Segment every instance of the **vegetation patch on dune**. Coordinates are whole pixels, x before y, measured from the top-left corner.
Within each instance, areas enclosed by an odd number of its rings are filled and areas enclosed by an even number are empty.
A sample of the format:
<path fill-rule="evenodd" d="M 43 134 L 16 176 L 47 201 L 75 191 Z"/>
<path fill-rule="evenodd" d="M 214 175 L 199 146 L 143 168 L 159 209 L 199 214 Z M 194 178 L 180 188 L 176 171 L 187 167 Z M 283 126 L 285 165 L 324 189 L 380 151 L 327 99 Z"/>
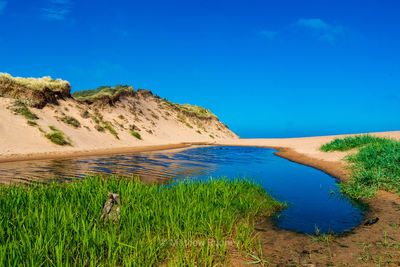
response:
<path fill-rule="evenodd" d="M 38 125 L 35 121 L 31 120 L 28 120 L 27 123 L 28 125 L 33 126 L 37 126 Z"/>
<path fill-rule="evenodd" d="M 336 139 L 329 143 L 322 146 L 321 151 L 346 151 L 352 149 L 359 149 L 356 153 L 349 154 L 345 159 L 350 163 L 348 167 L 352 170 L 352 174 L 350 180 L 340 185 L 342 191 L 354 198 L 369 198 L 375 195 L 376 190 L 384 190 L 394 192 L 400 192 L 400 142 L 396 140 L 376 137 L 367 135 L 347 137 L 343 139 Z"/>
<path fill-rule="evenodd" d="M 66 87 L 69 87 L 69 83 L 66 81 L 59 79 L 54 80 L 49 76 L 44 77 L 40 78 L 31 78 L 13 77 L 9 74 L 5 73 L 0 73 L 0 80 L 4 81 L 5 80 L 13 81 L 17 84 L 34 90 L 41 91 L 49 89 L 49 90 L 57 92 L 61 92 L 65 90 Z"/>
<path fill-rule="evenodd" d="M 120 94 L 124 92 L 130 92 L 130 93 L 134 92 L 132 86 L 124 85 L 117 85 L 113 87 L 109 86 L 101 86 L 96 89 L 90 90 L 88 90 L 78 91 L 71 94 L 73 98 L 79 101 L 89 101 L 104 98 L 113 98 Z"/>
<path fill-rule="evenodd" d="M 31 111 L 26 105 L 26 104 L 18 100 L 14 102 L 13 106 L 11 106 L 11 110 L 15 113 L 13 114 L 18 114 L 23 115 L 26 119 L 31 120 L 37 120 L 38 118 L 38 116 Z"/>
<path fill-rule="evenodd" d="M 163 99 L 165 105 L 171 108 L 173 108 L 181 112 L 185 113 L 189 115 L 193 115 L 199 118 L 210 118 L 214 117 L 217 118 L 212 112 L 207 109 L 204 108 L 199 106 L 187 104 L 181 104 L 173 103 L 167 99 Z"/>
<path fill-rule="evenodd" d="M 270 216 L 284 206 L 272 198 L 258 185 L 246 180 L 211 179 L 207 181 L 188 181 L 178 182 L 171 186 L 142 184 L 139 180 L 115 178 L 94 177 L 79 181 L 62 184 L 54 182 L 46 185 L 36 184 L 27 186 L 21 185 L 0 186 L 0 213 L 3 217 L 0 221 L 0 265 L 65 266 L 150 266 L 163 264 L 174 266 L 204 266 L 225 265 L 229 264 L 229 253 L 233 250 L 239 250 L 245 255 L 253 252 L 256 240 L 251 219 L 257 216 Z M 120 216 L 118 222 L 105 224 L 100 218 L 109 191 L 120 195 Z"/>
<path fill-rule="evenodd" d="M 130 130 L 130 133 L 135 137 L 140 140 L 142 140 L 142 138 L 140 134 L 140 133 L 137 132 L 133 130 Z"/>
<path fill-rule="evenodd" d="M 61 121 L 74 127 L 77 128 L 81 127 L 81 125 L 79 121 L 75 118 L 71 116 L 63 116 L 61 119 Z"/>
<path fill-rule="evenodd" d="M 104 118 L 102 114 L 96 109 L 94 114 L 92 118 L 93 118 L 94 122 L 96 123 L 95 128 L 97 131 L 102 132 L 106 129 L 113 135 L 118 139 L 119 139 L 118 133 L 117 132 L 113 127 L 111 123 L 111 122 L 104 120 Z"/>
<path fill-rule="evenodd" d="M 119 139 L 118 133 L 116 131 L 113 127 L 111 123 L 112 122 L 107 121 L 103 121 L 103 127 L 106 129 L 113 135 L 118 139 Z"/>
<path fill-rule="evenodd" d="M 193 128 L 193 126 L 191 124 L 187 122 L 184 116 L 180 113 L 178 113 L 177 116 L 178 120 L 184 124 L 189 128 Z"/>
<path fill-rule="evenodd" d="M 57 129 L 53 126 L 49 126 L 49 127 L 52 132 L 45 135 L 50 141 L 58 145 L 63 145 L 61 146 L 67 145 L 71 145 L 71 143 L 67 141 L 65 137 L 63 132 Z"/>
<path fill-rule="evenodd" d="M 57 103 L 57 99 L 71 96 L 70 95 L 70 84 L 67 82 L 60 79 L 55 80 L 50 77 L 36 78 L 29 78 L 13 77 L 6 73 L 0 73 L 0 96 L 16 99 L 30 106 L 40 108 L 44 107 L 48 103 Z"/>

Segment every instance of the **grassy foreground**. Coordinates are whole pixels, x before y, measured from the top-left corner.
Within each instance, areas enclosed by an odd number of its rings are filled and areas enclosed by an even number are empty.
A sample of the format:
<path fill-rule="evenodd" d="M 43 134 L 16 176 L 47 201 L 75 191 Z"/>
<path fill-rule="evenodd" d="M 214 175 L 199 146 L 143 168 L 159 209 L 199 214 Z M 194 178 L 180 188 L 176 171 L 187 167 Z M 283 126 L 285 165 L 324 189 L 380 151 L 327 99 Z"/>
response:
<path fill-rule="evenodd" d="M 193 265 L 210 266 L 227 264 L 230 250 L 236 248 L 245 253 L 253 253 L 255 244 L 254 227 L 250 219 L 256 216 L 270 216 L 284 206 L 271 197 L 258 185 L 246 180 L 211 179 L 207 181 L 184 181 L 172 186 L 162 185 L 147 185 L 135 180 L 95 177 L 83 180 L 62 184 L 53 183 L 46 185 L 37 184 L 28 186 L 0 186 L 0 266 L 28 265 L 33 266 L 67 266 L 71 265 L 112 266 L 149 266 L 162 263 L 169 265 Z M 119 193 L 121 205 L 121 216 L 117 223 L 106 224 L 100 220 L 102 209 L 107 197 L 108 192 Z"/>
<path fill-rule="evenodd" d="M 336 139 L 329 143 L 322 146 L 321 150 L 326 152 L 331 151 L 346 151 L 357 148 L 358 152 L 347 155 L 346 160 L 350 163 L 349 167 L 352 171 L 351 179 L 347 182 L 340 185 L 343 192 L 354 198 L 369 198 L 375 195 L 377 189 L 395 192 L 400 192 L 400 142 L 395 140 L 385 138 L 381 138 L 368 135 L 360 135 L 362 136 L 347 137 L 343 139 Z"/>

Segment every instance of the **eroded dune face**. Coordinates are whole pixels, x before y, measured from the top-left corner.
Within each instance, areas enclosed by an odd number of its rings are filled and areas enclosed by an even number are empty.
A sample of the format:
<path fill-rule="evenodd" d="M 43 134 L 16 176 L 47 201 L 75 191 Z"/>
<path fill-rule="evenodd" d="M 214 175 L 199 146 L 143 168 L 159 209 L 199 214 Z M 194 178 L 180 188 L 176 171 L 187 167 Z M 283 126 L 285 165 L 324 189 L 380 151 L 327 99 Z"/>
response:
<path fill-rule="evenodd" d="M 211 142 L 229 139 L 238 139 L 236 135 L 211 112 L 203 108 L 195 106 L 174 104 L 153 94 L 148 90 L 134 90 L 128 86 L 104 88 L 94 94 L 90 92 L 84 97 L 71 97 L 69 83 L 59 80 L 60 87 L 52 87 L 41 84 L 39 88 L 30 88 L 28 84 L 12 80 L 11 76 L 7 80 L 0 78 L 0 91 L 3 92 L 0 97 L 0 152 L 2 157 L 14 154 L 44 153 L 49 152 L 115 148 L 177 143 L 186 142 Z"/>

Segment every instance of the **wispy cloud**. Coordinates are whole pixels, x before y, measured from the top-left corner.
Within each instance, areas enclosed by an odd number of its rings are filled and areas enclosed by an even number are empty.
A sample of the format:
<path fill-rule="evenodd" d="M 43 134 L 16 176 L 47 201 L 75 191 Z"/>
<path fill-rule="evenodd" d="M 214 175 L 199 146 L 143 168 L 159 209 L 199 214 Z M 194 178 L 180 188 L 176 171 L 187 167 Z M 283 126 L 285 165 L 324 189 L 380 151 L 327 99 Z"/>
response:
<path fill-rule="evenodd" d="M 278 32 L 274 31 L 267 30 L 263 30 L 259 32 L 259 36 L 260 35 L 266 38 L 267 39 L 271 40 L 275 38 L 277 36 Z"/>
<path fill-rule="evenodd" d="M 317 18 L 312 18 L 314 19 L 299 19 L 297 23 L 298 25 L 306 27 L 313 29 L 320 30 L 325 30 L 330 28 L 330 25 L 329 25 L 322 20 Z"/>
<path fill-rule="evenodd" d="M 49 6 L 41 9 L 43 13 L 42 14 L 44 18 L 55 20 L 63 20 L 67 18 L 70 13 L 72 8 L 72 4 L 71 0 L 49 0 Z"/>
<path fill-rule="evenodd" d="M 0 1 L 0 15 L 4 13 L 3 12 L 6 7 L 8 3 L 7 1 Z"/>
<path fill-rule="evenodd" d="M 337 38 L 344 33 L 344 29 L 342 26 L 330 24 L 327 23 L 321 19 L 317 18 L 304 19 L 302 18 L 297 21 L 296 25 L 300 27 L 302 27 L 309 30 L 321 41 L 325 41 L 332 44 L 336 42 Z"/>

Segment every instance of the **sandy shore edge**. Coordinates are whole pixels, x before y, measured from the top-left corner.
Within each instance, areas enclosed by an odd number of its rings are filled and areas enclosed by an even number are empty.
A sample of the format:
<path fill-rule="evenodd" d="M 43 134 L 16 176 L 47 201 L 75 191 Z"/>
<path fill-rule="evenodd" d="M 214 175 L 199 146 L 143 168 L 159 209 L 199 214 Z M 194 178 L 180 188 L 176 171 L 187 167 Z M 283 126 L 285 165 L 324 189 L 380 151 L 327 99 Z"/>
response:
<path fill-rule="evenodd" d="M 118 154 L 139 152 L 158 151 L 173 149 L 184 148 L 190 147 L 192 145 L 189 143 L 178 143 L 176 144 L 148 145 L 144 146 L 126 147 L 113 148 L 99 149 L 88 150 L 72 151 L 65 151 L 49 152 L 41 153 L 21 154 L 17 154 L 2 156 L 0 154 L 0 163 L 12 162 L 21 161 L 42 160 L 53 159 L 70 158 L 86 156 L 96 156 Z"/>

